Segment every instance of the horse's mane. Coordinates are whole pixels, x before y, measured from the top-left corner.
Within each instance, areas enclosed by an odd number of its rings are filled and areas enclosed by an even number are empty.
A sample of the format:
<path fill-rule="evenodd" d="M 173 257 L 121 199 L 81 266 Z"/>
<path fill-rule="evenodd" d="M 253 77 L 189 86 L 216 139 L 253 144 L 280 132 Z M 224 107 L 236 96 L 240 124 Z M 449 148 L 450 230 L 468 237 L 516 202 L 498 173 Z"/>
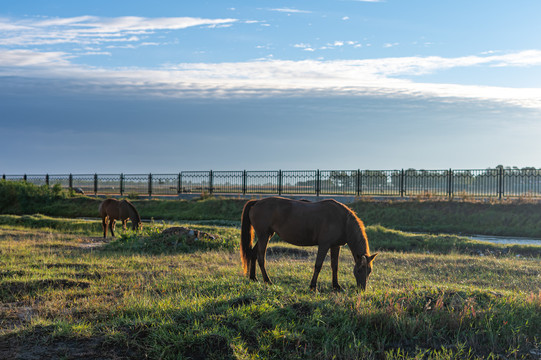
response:
<path fill-rule="evenodd" d="M 346 226 L 347 238 L 349 239 L 354 238 L 358 238 L 358 234 L 354 232 L 359 231 L 361 235 L 361 239 L 359 239 L 359 245 L 364 248 L 366 255 L 370 255 L 369 245 L 366 233 L 364 224 L 360 218 L 347 206 L 343 205 L 344 208 L 347 212 L 347 221 L 348 225 L 353 223 L 353 226 Z"/>

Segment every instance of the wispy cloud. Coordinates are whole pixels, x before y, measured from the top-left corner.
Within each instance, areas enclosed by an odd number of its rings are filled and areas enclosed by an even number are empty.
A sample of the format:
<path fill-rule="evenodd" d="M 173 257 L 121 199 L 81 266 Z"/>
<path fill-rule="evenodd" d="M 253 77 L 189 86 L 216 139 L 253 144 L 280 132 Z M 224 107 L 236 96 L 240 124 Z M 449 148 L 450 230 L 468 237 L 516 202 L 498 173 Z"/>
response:
<path fill-rule="evenodd" d="M 219 97 L 291 95 L 313 93 L 353 96 L 420 97 L 446 99 L 450 98 L 483 101 L 493 101 L 541 110 L 541 88 L 509 88 L 489 86 L 477 86 L 415 82 L 416 76 L 459 67 L 520 67 L 541 65 L 541 51 L 533 50 L 504 54 L 450 58 L 438 57 L 411 57 L 332 61 L 295 61 L 267 60 L 231 63 L 183 63 L 164 67 L 158 70 L 140 69 L 102 69 L 85 67 L 69 64 L 69 55 L 59 52 L 48 53 L 25 50 L 0 50 L 0 76 L 18 76 L 61 79 L 99 86 L 105 91 L 119 90 L 140 92 L 166 96 L 212 96 Z M 296 44 L 299 48 L 308 49 L 309 44 Z"/>
<path fill-rule="evenodd" d="M 350 40 L 346 41 L 341 40 L 337 40 L 331 43 L 327 43 L 323 46 L 315 47 L 319 50 L 330 50 L 343 47 L 346 46 L 351 46 L 355 48 L 359 48 L 363 45 L 357 42 L 359 41 L 354 41 Z M 299 46 L 294 46 L 297 47 Z"/>
<path fill-rule="evenodd" d="M 291 8 L 272 8 L 267 10 L 271 11 L 287 13 L 312 13 L 311 11 L 295 9 Z"/>
<path fill-rule="evenodd" d="M 140 41 L 142 35 L 149 34 L 159 31 L 179 30 L 199 26 L 209 26 L 213 27 L 228 26 L 239 20 L 230 18 L 220 19 L 211 19 L 187 17 L 176 17 L 148 18 L 131 16 L 111 18 L 106 18 L 91 16 L 78 16 L 80 17 L 62 18 L 11 20 L 3 18 L 0 19 L 0 45 L 9 46 L 35 46 L 67 43 L 86 44 L 98 44 L 110 42 L 133 42 Z"/>
<path fill-rule="evenodd" d="M 298 44 L 297 44 L 292 45 L 296 48 L 300 48 L 306 51 L 310 51 L 312 52 L 316 50 L 312 48 L 310 44 L 300 43 Z"/>
<path fill-rule="evenodd" d="M 51 68 L 56 66 L 65 67 L 70 66 L 69 57 L 65 52 L 39 52 L 28 50 L 4 50 L 0 49 L 0 67 L 6 67 L 5 71 L 9 73 L 8 67 L 13 70 L 28 67 L 44 67 Z"/>

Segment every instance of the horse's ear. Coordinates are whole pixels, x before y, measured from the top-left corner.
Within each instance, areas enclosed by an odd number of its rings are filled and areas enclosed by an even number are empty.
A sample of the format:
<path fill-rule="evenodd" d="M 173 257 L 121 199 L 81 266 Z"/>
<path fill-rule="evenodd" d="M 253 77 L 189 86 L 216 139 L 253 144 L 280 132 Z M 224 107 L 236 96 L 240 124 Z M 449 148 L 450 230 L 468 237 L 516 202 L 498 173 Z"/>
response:
<path fill-rule="evenodd" d="M 367 256 L 368 263 L 372 262 L 374 259 L 379 253 L 376 253 L 372 255 L 368 257 Z"/>

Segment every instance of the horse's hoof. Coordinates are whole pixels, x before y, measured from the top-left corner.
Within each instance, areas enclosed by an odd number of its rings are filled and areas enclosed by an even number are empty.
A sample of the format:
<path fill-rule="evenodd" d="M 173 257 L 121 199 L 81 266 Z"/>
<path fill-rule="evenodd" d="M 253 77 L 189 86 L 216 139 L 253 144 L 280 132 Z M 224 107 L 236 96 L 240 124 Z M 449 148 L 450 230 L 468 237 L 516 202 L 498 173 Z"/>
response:
<path fill-rule="evenodd" d="M 310 286 L 310 291 L 316 292 L 317 291 L 317 287 L 315 286 Z"/>
<path fill-rule="evenodd" d="M 335 292 L 342 292 L 343 290 L 343 288 L 342 287 L 338 285 L 339 286 L 334 286 L 333 289 Z"/>

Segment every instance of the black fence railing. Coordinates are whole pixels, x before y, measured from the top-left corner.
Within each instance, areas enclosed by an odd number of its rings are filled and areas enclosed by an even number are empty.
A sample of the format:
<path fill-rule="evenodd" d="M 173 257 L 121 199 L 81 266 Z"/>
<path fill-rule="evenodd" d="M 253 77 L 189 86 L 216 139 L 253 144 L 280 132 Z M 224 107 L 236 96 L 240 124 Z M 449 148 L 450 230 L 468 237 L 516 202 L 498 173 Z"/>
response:
<path fill-rule="evenodd" d="M 134 196 L 178 196 L 182 194 L 249 194 L 307 195 L 378 196 L 399 197 L 423 196 L 452 198 L 457 197 L 491 198 L 516 197 L 541 197 L 541 169 L 529 168 L 498 168 L 494 169 L 403 170 L 335 170 L 213 171 L 183 171 L 176 174 L 87 174 L 3 175 L 2 179 L 10 181 L 24 181 L 38 185 L 51 185 L 58 184 L 63 188 L 80 190 L 89 195 Z"/>

